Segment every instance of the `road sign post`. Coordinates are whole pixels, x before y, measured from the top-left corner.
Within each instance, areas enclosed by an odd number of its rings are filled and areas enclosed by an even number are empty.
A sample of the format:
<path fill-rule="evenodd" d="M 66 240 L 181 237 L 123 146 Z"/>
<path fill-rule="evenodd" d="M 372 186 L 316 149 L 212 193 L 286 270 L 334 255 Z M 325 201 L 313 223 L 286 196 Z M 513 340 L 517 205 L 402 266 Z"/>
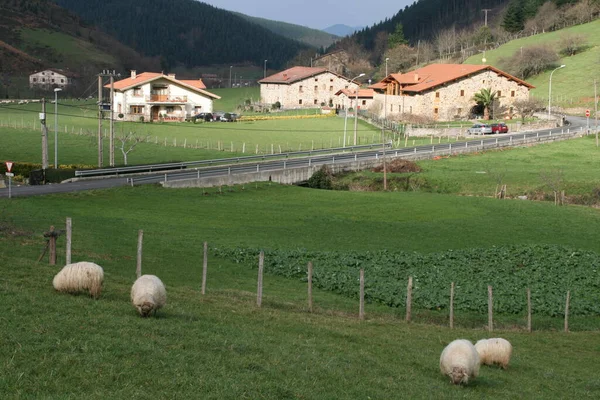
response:
<path fill-rule="evenodd" d="M 590 110 L 588 109 L 586 109 L 585 114 L 587 121 L 587 134 L 589 134 L 590 133 L 589 124 Z"/>
<path fill-rule="evenodd" d="M 8 188 L 8 196 L 9 200 L 11 198 L 12 184 L 12 178 L 14 175 L 11 171 L 13 164 L 13 162 L 7 161 L 6 163 L 5 161 L 7 171 L 6 175 L 9 179 Z"/>

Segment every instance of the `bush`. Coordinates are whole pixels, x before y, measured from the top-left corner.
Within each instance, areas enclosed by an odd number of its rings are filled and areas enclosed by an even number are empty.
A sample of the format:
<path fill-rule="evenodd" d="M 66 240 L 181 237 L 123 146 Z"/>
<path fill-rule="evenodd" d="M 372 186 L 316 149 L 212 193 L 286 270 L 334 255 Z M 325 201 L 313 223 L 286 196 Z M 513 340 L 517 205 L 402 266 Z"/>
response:
<path fill-rule="evenodd" d="M 281 108 L 281 103 L 278 101 L 272 104 L 272 109 L 277 110 Z"/>
<path fill-rule="evenodd" d="M 310 188 L 318 189 L 333 190 L 332 180 L 333 182 L 333 173 L 327 165 L 323 165 L 321 168 L 310 177 L 307 183 Z"/>
<path fill-rule="evenodd" d="M 139 118 L 139 122 L 144 122 L 145 120 L 144 116 L 140 116 Z"/>
<path fill-rule="evenodd" d="M 504 58 L 499 60 L 500 68 L 513 75 L 522 79 L 526 79 L 552 68 L 556 66 L 559 58 L 556 52 L 548 46 L 541 45 L 525 47 L 521 50 L 517 50 L 510 58 Z"/>

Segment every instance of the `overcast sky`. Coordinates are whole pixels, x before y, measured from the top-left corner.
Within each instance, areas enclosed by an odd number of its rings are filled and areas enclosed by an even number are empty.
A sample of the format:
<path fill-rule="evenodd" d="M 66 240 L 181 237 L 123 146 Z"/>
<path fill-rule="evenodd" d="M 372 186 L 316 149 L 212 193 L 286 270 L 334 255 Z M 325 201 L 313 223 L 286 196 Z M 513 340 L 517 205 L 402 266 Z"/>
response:
<path fill-rule="evenodd" d="M 318 29 L 323 29 L 336 24 L 344 24 L 350 26 L 370 26 L 396 14 L 401 9 L 415 1 L 413 0 L 349 0 L 345 1 L 335 0 L 215 0 L 201 0 L 201 1 L 223 9 L 240 12 L 252 16 L 292 23 Z"/>

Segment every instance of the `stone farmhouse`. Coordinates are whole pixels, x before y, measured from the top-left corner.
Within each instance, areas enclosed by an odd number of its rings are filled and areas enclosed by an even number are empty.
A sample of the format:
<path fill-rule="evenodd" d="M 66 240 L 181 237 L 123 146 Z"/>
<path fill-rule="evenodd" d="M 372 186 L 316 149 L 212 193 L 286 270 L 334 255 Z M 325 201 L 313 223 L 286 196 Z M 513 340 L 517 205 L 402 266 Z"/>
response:
<path fill-rule="evenodd" d="M 357 93 L 356 89 L 340 89 L 336 94 L 336 98 L 334 101 L 334 106 L 339 109 L 355 108 Z M 358 110 L 367 110 L 371 108 L 373 104 L 375 91 L 372 89 L 358 89 Z"/>
<path fill-rule="evenodd" d="M 534 86 L 509 74 L 489 65 L 447 64 L 433 64 L 401 74 L 391 74 L 379 82 L 369 87 L 375 90 L 374 106 L 370 109 L 381 117 L 385 115 L 390 118 L 412 115 L 422 116 L 442 121 L 468 118 L 474 115 L 483 115 L 483 110 L 473 100 L 473 96 L 482 89 L 491 88 L 496 94 L 496 100 L 490 111 L 494 118 L 511 117 L 515 114 L 513 106 L 516 101 L 529 99 L 529 92 Z"/>
<path fill-rule="evenodd" d="M 29 87 L 44 90 L 50 90 L 56 88 L 64 89 L 72 85 L 73 85 L 75 75 L 70 72 L 57 69 L 47 69 L 39 72 L 35 72 L 29 76 Z"/>
<path fill-rule="evenodd" d="M 341 75 L 320 67 L 302 67 L 296 66 L 267 77 L 259 81 L 261 97 L 261 103 L 266 104 L 271 104 L 280 103 L 282 108 L 310 108 L 333 105 L 338 91 L 342 89 L 354 89 L 358 88 L 358 84 Z"/>
<path fill-rule="evenodd" d="M 182 121 L 200 112 L 213 112 L 213 100 L 221 97 L 205 90 L 206 88 L 202 80 L 177 80 L 173 74 L 168 74 L 147 72 L 138 74 L 132 69 L 130 77 L 114 82 L 114 109 L 115 119 L 121 119 L 129 121 Z M 105 85 L 105 88 L 110 88 L 110 85 Z"/>

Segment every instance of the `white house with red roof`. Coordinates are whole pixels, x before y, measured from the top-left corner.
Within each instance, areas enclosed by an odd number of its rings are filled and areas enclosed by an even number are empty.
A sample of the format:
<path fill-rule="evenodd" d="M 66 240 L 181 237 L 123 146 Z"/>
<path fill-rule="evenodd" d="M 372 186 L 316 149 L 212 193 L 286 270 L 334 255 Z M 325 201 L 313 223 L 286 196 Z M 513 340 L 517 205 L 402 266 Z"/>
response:
<path fill-rule="evenodd" d="M 221 97 L 205 90 L 206 88 L 202 80 L 177 80 L 174 74 L 168 74 L 147 72 L 138 74 L 132 69 L 130 77 L 114 82 L 114 108 L 115 118 L 131 121 L 182 121 L 200 112 L 213 112 L 213 100 Z M 111 87 L 107 84 L 106 89 Z"/>
<path fill-rule="evenodd" d="M 375 91 L 372 89 L 358 89 L 358 93 L 355 89 L 340 89 L 336 94 L 336 98 L 334 102 L 334 106 L 339 109 L 355 108 L 357 103 L 360 110 L 369 110 L 373 103 Z"/>
<path fill-rule="evenodd" d="M 512 117 L 514 113 L 514 103 L 519 100 L 529 99 L 529 92 L 534 86 L 494 67 L 489 65 L 447 64 L 432 64 L 425 67 L 401 74 L 391 74 L 369 88 L 375 89 L 374 100 L 374 107 L 381 118 L 385 115 L 389 118 L 400 118 L 404 115 L 418 115 L 442 121 L 467 118 L 474 114 L 479 115 L 483 114 L 473 99 L 474 95 L 484 89 L 491 88 L 496 95 L 496 100 L 491 110 L 495 118 L 506 116 Z"/>
<path fill-rule="evenodd" d="M 310 67 L 301 67 L 297 66 L 280 72 L 265 78 L 259 81 L 261 96 L 261 102 L 264 104 L 274 104 L 279 102 L 282 108 L 310 108 L 333 105 L 335 104 L 336 94 L 339 90 L 346 89 L 356 89 L 359 85 L 355 82 L 351 82 L 348 78 L 330 71 L 324 68 Z"/>

